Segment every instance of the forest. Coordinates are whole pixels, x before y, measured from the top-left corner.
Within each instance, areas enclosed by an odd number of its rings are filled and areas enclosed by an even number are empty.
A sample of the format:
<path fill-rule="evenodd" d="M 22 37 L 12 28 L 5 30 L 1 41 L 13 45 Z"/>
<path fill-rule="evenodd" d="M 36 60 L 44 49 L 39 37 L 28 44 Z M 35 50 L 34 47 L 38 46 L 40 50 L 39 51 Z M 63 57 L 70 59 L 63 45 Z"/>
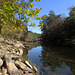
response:
<path fill-rule="evenodd" d="M 27 36 L 27 33 L 29 34 L 28 36 L 30 37 L 29 35 L 32 35 L 32 33 L 30 34 L 30 33 L 28 33 L 28 29 L 27 26 L 36 26 L 36 24 L 34 23 L 32 21 L 30 25 L 28 25 L 28 22 L 30 22 L 30 20 L 33 20 L 31 19 L 32 18 L 34 19 L 35 18 L 36 20 L 40 20 L 40 24 L 38 26 L 41 27 L 41 31 L 42 31 L 41 37 L 43 42 L 44 41 L 44 42 L 49 42 L 50 41 L 51 42 L 52 41 L 52 42 L 63 42 L 67 40 L 74 40 L 75 37 L 75 7 L 71 7 L 69 8 L 69 16 L 68 17 L 63 17 L 62 14 L 58 14 L 57 16 L 54 12 L 53 10 L 50 10 L 49 14 L 48 15 L 40 16 L 38 14 L 40 12 L 40 10 L 42 10 L 42 8 L 34 7 L 34 4 L 32 3 L 33 2 L 33 0 L 24 1 L 24 0 L 22 0 L 19 2 L 19 0 L 12 0 L 10 1 L 10 0 L 7 0 L 5 1 L 5 0 L 0 1 L 0 11 L 1 13 L 0 13 L 0 35 L 3 36 L 4 38 L 9 38 L 9 39 L 18 39 L 18 40 L 25 40 Z M 34 0 L 37 1 L 37 2 L 41 0 Z M 16 17 L 16 15 L 19 17 Z M 12 2 L 14 2 L 12 3 Z M 40 35 L 38 34 L 38 35 Z M 37 35 L 36 36 L 37 36 Z"/>
<path fill-rule="evenodd" d="M 32 37 L 30 39 L 37 37 L 37 34 L 36 33 L 28 32 L 28 30 L 27 26 L 31 26 L 36 26 L 36 24 L 32 22 L 31 23 L 30 25 L 27 23 L 30 22 L 32 19 L 31 18 L 38 20 L 42 20 L 43 17 L 38 15 L 38 14 L 42 8 L 34 7 L 33 0 L 23 1 L 25 0 L 10 0 L 12 1 L 8 0 L 1 0 L 0 3 L 0 37 L 2 37 L 6 39 L 15 39 L 23 41 L 25 41 L 26 37 L 29 37 L 27 38 Z M 35 0 L 37 2 L 41 0 Z M 33 37 L 31 36 L 34 35 Z"/>
<path fill-rule="evenodd" d="M 42 40 L 45 42 L 63 42 L 68 40 L 72 40 L 75 39 L 75 7 L 71 7 L 73 8 L 69 8 L 69 12 L 70 10 L 69 15 L 68 17 L 63 17 L 62 14 L 57 15 L 54 13 L 55 12 L 51 10 L 49 13 L 48 17 L 47 15 L 46 17 L 47 18 L 43 19 L 43 23 L 44 23 L 42 30 L 43 34 L 42 32 Z"/>

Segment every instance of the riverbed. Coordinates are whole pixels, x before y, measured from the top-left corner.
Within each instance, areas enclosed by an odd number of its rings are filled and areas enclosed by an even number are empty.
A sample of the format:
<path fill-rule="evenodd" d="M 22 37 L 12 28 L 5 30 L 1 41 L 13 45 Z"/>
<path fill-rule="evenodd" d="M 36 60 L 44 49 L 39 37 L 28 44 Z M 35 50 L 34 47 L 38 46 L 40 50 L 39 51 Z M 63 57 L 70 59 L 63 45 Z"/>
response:
<path fill-rule="evenodd" d="M 37 42 L 32 42 L 34 43 L 28 43 L 30 44 L 30 48 L 28 49 L 26 53 L 28 57 L 26 58 L 33 64 L 37 66 L 35 67 L 38 67 L 40 75 L 75 75 L 75 47 L 73 46 L 57 46 L 53 45 L 55 46 L 51 45 L 41 45 L 41 44 Z"/>

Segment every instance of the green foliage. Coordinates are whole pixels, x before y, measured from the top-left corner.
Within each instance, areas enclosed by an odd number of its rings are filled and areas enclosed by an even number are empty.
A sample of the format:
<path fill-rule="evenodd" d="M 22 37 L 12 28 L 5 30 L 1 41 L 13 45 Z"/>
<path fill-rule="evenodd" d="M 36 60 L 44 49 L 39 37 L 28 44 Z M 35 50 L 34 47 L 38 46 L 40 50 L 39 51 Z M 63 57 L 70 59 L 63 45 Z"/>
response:
<path fill-rule="evenodd" d="M 10 25 L 14 24 L 15 26 L 16 22 L 15 15 L 17 13 L 19 17 L 20 21 L 25 22 L 26 22 L 26 23 L 30 21 L 30 17 L 34 17 L 36 20 L 38 17 L 38 21 L 40 19 L 42 19 L 42 17 L 38 16 L 39 11 L 40 13 L 41 8 L 34 7 L 34 6 L 33 2 L 32 4 L 33 0 L 23 1 L 25 0 L 10 0 L 12 1 L 8 0 L 4 0 L 0 1 L 0 21 L 1 25 L 7 24 L 5 25 L 10 24 Z M 39 0 L 34 0 L 37 1 L 41 1 Z M 20 3 L 19 4 L 19 2 L 20 2 Z"/>
<path fill-rule="evenodd" d="M 41 39 L 37 38 L 41 36 L 41 34 L 34 33 L 30 31 L 28 31 L 26 39 L 28 41 L 35 40 L 39 40 Z"/>
<path fill-rule="evenodd" d="M 27 35 L 27 26 L 23 31 L 23 29 L 18 27 L 17 29 L 14 27 L 10 27 L 12 26 L 7 27 L 5 24 L 2 28 L 2 33 L 1 33 L 4 38 L 7 39 L 14 39 L 24 41 Z M 24 32 L 24 30 L 25 30 L 25 31 Z"/>
<path fill-rule="evenodd" d="M 42 17 L 37 14 L 41 11 L 39 10 L 42 10 L 42 8 L 34 7 L 33 0 L 1 0 L 0 3 L 0 34 L 2 34 L 2 36 L 6 37 L 7 38 L 12 38 L 24 40 L 26 38 L 27 32 L 25 28 L 24 30 L 24 25 L 25 27 L 24 23 L 29 23 L 27 22 L 31 21 L 31 17 L 34 19 L 38 20 L 42 20 Z M 28 26 L 36 26 L 36 24 L 34 23 L 32 23 Z M 17 13 L 18 17 L 16 18 L 15 14 L 16 15 Z M 38 2 L 39 1 L 41 0 L 34 0 Z M 15 29 L 17 30 L 14 30 Z M 1 32 L 2 30 L 2 33 Z"/>
<path fill-rule="evenodd" d="M 69 15 L 71 16 L 75 15 L 75 7 L 72 7 L 68 9 L 70 10 Z"/>
<path fill-rule="evenodd" d="M 75 38 L 75 15 L 74 15 L 70 17 L 67 17 L 65 21 L 64 22 L 63 31 L 64 29 L 65 35 L 68 39 L 69 38 Z"/>
<path fill-rule="evenodd" d="M 49 42 L 50 41 L 54 42 L 52 41 L 56 42 L 54 41 L 58 42 L 56 41 L 63 41 L 67 39 L 74 39 L 75 37 L 75 7 L 73 7 L 72 9 L 71 7 L 69 14 L 71 15 L 68 17 L 63 19 L 61 16 L 61 14 L 57 15 L 55 15 L 54 11 L 51 10 L 48 17 L 47 15 L 45 19 L 42 20 L 44 21 L 42 21 L 44 25 L 43 24 L 42 32 L 43 32 L 42 36 L 43 40 Z"/>

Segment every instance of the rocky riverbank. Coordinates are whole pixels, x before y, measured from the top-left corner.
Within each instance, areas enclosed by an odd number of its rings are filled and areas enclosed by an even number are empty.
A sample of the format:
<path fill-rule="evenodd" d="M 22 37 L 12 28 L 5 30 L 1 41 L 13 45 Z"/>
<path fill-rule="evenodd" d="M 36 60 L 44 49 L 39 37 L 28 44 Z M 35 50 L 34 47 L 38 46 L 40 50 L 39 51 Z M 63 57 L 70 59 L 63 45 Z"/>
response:
<path fill-rule="evenodd" d="M 24 43 L 20 41 L 8 40 L 4 40 L 4 38 L 0 38 L 0 75 L 37 75 L 36 72 L 37 72 L 37 68 L 36 67 L 32 65 L 27 61 L 22 62 L 21 57 L 23 53 L 23 48 L 24 48 L 27 46 L 23 44 Z"/>

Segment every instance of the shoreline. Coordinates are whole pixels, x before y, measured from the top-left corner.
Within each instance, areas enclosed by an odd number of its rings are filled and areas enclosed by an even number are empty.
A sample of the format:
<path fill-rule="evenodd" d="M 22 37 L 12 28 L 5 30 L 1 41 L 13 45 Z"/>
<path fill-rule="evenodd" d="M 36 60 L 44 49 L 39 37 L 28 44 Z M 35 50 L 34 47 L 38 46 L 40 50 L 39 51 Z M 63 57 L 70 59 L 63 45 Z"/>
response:
<path fill-rule="evenodd" d="M 34 75 L 34 73 L 37 75 L 37 71 L 38 71 L 36 67 L 34 65 L 30 64 L 30 62 L 24 60 L 24 62 L 22 62 L 21 58 L 23 54 L 23 49 L 27 48 L 25 47 L 27 46 L 23 43 L 25 42 L 14 40 L 4 40 L 4 38 L 0 38 L 0 74 L 7 75 Z"/>

